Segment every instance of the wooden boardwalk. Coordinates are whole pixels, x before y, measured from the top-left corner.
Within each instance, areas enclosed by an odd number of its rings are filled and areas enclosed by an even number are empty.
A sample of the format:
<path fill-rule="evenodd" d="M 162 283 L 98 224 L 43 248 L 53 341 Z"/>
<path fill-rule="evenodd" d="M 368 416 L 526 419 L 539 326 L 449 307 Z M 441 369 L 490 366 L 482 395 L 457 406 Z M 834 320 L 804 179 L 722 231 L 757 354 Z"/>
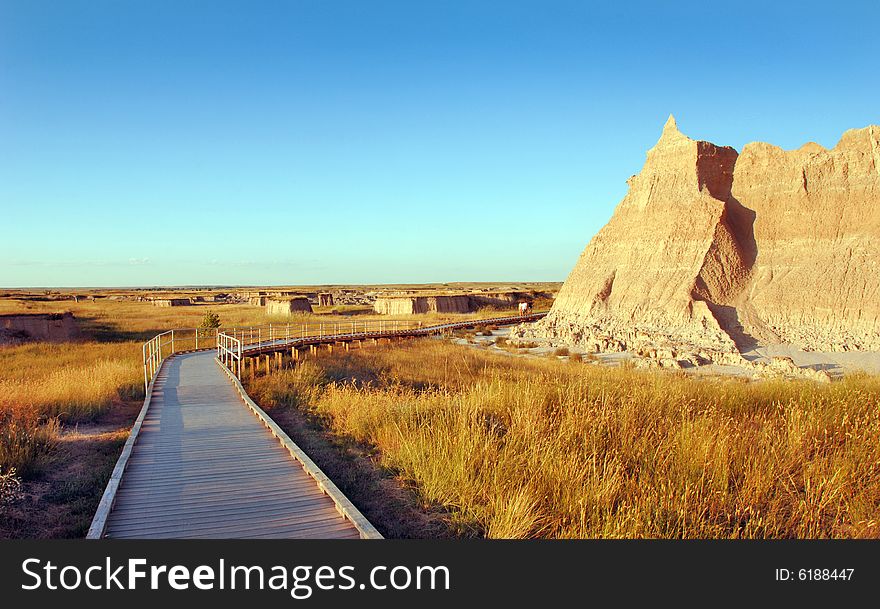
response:
<path fill-rule="evenodd" d="M 359 538 L 361 534 L 354 524 L 340 514 L 333 499 L 322 491 L 313 479 L 245 404 L 226 374 L 215 361 L 213 350 L 176 355 L 165 362 L 154 383 L 150 402 L 112 503 L 102 536 L 113 538 Z"/>
<path fill-rule="evenodd" d="M 163 337 L 170 335 L 170 351 L 174 354 L 174 331 L 163 332 L 144 344 L 144 372 L 149 394 L 112 473 L 87 535 L 89 539 L 106 538 L 383 538 L 375 528 L 271 418 L 247 395 L 238 378 L 243 356 L 253 358 L 266 354 L 309 346 L 367 339 L 418 337 L 480 324 L 508 324 L 539 319 L 545 312 L 532 315 L 473 320 L 406 329 L 380 327 L 379 332 L 355 332 L 315 336 L 271 338 L 245 343 L 243 330 L 237 337 L 217 334 L 217 350 L 181 352 L 165 357 Z M 226 358 L 229 368 L 222 366 L 215 354 Z M 228 348 L 234 341 L 235 353 Z"/>

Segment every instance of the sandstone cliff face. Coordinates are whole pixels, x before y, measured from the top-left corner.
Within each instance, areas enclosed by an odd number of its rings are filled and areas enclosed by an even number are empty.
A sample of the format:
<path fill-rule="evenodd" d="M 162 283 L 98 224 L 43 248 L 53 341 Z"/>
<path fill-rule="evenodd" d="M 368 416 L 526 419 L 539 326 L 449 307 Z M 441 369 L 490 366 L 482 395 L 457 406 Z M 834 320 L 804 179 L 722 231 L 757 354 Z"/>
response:
<path fill-rule="evenodd" d="M 433 312 L 448 313 L 465 313 L 472 310 L 470 299 L 467 295 L 452 295 L 450 296 L 397 296 L 377 298 L 374 304 L 374 309 L 378 314 L 407 315 Z"/>
<path fill-rule="evenodd" d="M 817 350 L 880 350 L 880 127 L 873 126 L 846 132 L 835 147 L 829 151 L 816 144 L 808 144 L 798 150 L 786 151 L 766 143 L 747 144 L 737 161 L 732 194 L 756 215 L 754 230 L 758 253 L 745 301 L 744 325 L 763 340 L 777 339 Z"/>
<path fill-rule="evenodd" d="M 603 350 L 639 349 L 666 342 L 725 352 L 748 349 L 759 342 L 787 341 L 809 349 L 880 349 L 880 127 L 847 132 L 833 151 L 811 144 L 790 153 L 766 144 L 749 144 L 740 156 L 734 149 L 686 138 L 670 116 L 656 145 L 649 151 L 642 171 L 629 180 L 630 190 L 607 225 L 591 240 L 560 292 L 547 318 L 532 333 Z"/>
<path fill-rule="evenodd" d="M 299 297 L 291 299 L 268 299 L 266 302 L 266 313 L 269 315 L 289 315 L 297 313 L 311 313 L 312 309 L 311 305 L 306 297 Z"/>

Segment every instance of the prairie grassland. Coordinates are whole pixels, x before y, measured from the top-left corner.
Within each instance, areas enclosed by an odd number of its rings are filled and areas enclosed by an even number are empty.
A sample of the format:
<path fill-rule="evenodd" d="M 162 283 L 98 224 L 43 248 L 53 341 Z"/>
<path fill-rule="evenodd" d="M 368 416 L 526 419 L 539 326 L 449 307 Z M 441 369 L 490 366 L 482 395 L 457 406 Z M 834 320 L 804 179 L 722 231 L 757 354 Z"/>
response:
<path fill-rule="evenodd" d="M 114 402 L 143 399 L 141 356 L 141 342 L 168 329 L 197 327 L 208 310 L 219 313 L 223 328 L 268 324 L 290 324 L 294 333 L 304 324 L 346 324 L 354 318 L 346 313 L 357 313 L 357 319 L 397 319 L 396 317 L 372 315 L 344 307 L 319 308 L 316 314 L 285 317 L 268 317 L 262 307 L 247 305 L 207 305 L 161 308 L 147 302 L 98 300 L 66 301 L 35 301 L 7 299 L 0 301 L 0 313 L 39 313 L 72 311 L 80 322 L 85 335 L 85 341 L 59 344 L 37 343 L 0 347 L 0 470 L 15 467 L 21 475 L 34 471 L 52 446 L 60 424 L 91 420 L 105 412 Z M 453 315 L 431 314 L 398 318 L 432 323 L 455 319 L 479 318 L 497 315 L 497 311 L 486 310 L 469 315 Z M 177 349 L 194 348 L 194 339 L 177 341 Z M 199 346 L 213 344 L 209 338 Z"/>
<path fill-rule="evenodd" d="M 193 328 L 199 326 L 207 310 L 219 313 L 223 328 L 289 322 L 296 332 L 301 324 L 332 323 L 378 318 L 362 307 L 316 307 L 316 314 L 269 318 L 261 306 L 208 304 L 185 307 L 159 308 L 147 302 L 106 300 L 43 301 L 9 298 L 0 300 L 0 313 L 54 313 L 71 311 L 80 322 L 84 340 L 60 344 L 34 343 L 0 347 L 0 474 L 6 475 L 14 467 L 16 476 L 24 479 L 25 498 L 0 518 L 0 537 L 59 537 L 82 536 L 143 398 L 141 342 L 171 328 Z M 444 321 L 448 316 L 409 317 L 426 322 Z M 193 348 L 195 342 L 177 339 L 177 349 Z M 488 311 L 456 318 L 492 316 L 497 312 Z M 198 346 L 210 346 L 210 338 Z"/>
<path fill-rule="evenodd" d="M 92 421 L 116 404 L 127 401 L 144 399 L 139 345 L 131 343 L 109 343 L 81 342 L 60 344 L 32 343 L 0 349 L 0 466 L 5 470 L 14 467 L 19 474 L 27 476 L 42 465 L 48 452 L 55 444 L 62 424 Z"/>
<path fill-rule="evenodd" d="M 494 538 L 598 538 L 800 538 L 880 537 L 880 377 L 853 376 L 829 385 L 788 381 L 747 382 L 735 379 L 695 379 L 680 374 L 595 366 L 570 360 L 514 358 L 425 339 L 386 348 L 375 348 L 321 357 L 248 383 L 251 396 L 268 409 L 296 408 L 317 419 L 332 434 L 374 449 L 377 461 L 413 486 L 426 504 L 444 507 L 457 530 Z"/>
<path fill-rule="evenodd" d="M 485 318 L 506 315 L 516 315 L 516 309 L 483 309 L 469 314 L 451 314 L 433 313 L 414 315 L 377 315 L 369 308 L 340 305 L 314 308 L 314 314 L 267 316 L 264 307 L 244 304 L 205 304 L 177 307 L 157 307 L 148 302 L 99 300 L 63 301 L 35 301 L 11 299 L 0 299 L 0 313 L 49 313 L 72 312 L 88 336 L 99 341 L 144 341 L 161 332 L 172 329 L 198 327 L 208 311 L 219 314 L 223 328 L 244 327 L 270 324 L 290 324 L 298 329 L 302 324 L 327 323 L 345 323 L 354 320 L 396 320 L 419 321 L 426 323 Z"/>

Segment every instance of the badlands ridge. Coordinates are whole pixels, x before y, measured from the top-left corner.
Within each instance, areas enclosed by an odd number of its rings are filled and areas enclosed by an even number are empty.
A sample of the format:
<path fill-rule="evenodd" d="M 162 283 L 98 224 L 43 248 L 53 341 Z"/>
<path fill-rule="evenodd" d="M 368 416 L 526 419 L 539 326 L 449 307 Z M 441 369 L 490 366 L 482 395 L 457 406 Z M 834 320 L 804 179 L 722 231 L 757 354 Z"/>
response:
<path fill-rule="evenodd" d="M 597 351 L 628 351 L 656 359 L 688 360 L 693 364 L 742 362 L 741 355 L 761 345 L 788 344 L 805 351 L 880 351 L 880 126 L 847 131 L 832 150 L 811 142 L 791 152 L 766 143 L 748 143 L 742 152 L 684 136 L 670 115 L 657 144 L 649 150 L 643 170 L 628 181 L 629 191 L 606 226 L 592 238 L 563 286 L 547 318 L 532 327 L 517 330 L 519 337 L 543 337 Z"/>

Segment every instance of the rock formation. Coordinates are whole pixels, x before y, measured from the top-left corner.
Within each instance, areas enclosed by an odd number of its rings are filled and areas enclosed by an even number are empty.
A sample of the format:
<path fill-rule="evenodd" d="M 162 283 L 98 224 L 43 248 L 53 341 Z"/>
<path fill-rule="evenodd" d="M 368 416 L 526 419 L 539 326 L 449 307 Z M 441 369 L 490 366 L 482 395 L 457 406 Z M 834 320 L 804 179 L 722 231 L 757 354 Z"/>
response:
<path fill-rule="evenodd" d="M 334 306 L 334 298 L 332 293 L 319 293 L 317 296 L 319 306 Z"/>
<path fill-rule="evenodd" d="M 880 350 L 880 128 L 874 126 L 846 132 L 833 150 L 812 143 L 792 152 L 762 143 L 748 144 L 741 152 L 683 136 L 670 116 L 656 145 L 648 151 L 643 171 L 629 180 L 629 191 L 606 226 L 591 240 L 559 293 L 549 315 L 532 330 L 520 330 L 519 335 L 545 336 L 601 350 L 638 350 L 673 344 L 719 353 L 744 351 L 762 342 L 788 342 L 807 350 Z"/>
<path fill-rule="evenodd" d="M 154 299 L 153 302 L 154 306 L 161 307 L 167 307 L 188 306 L 192 304 L 192 301 L 188 298 L 162 298 L 158 299 Z"/>
<path fill-rule="evenodd" d="M 374 304 L 374 309 L 378 314 L 405 315 L 434 312 L 445 313 L 465 313 L 472 310 L 470 297 L 466 295 L 439 295 L 435 296 L 389 296 L 377 298 Z"/>
<path fill-rule="evenodd" d="M 0 345 L 15 344 L 22 342 L 33 341 L 63 342 L 78 339 L 82 337 L 76 318 L 69 312 L 55 314 L 0 314 Z"/>
<path fill-rule="evenodd" d="M 819 350 L 880 350 L 880 126 L 847 131 L 830 151 L 813 142 L 791 152 L 768 144 L 756 143 L 746 145 L 737 161 L 732 194 L 755 214 L 754 233 L 757 255 L 748 288 L 742 299 L 743 323 L 761 340 L 778 340 Z"/>
<path fill-rule="evenodd" d="M 312 309 L 311 305 L 307 297 L 303 296 L 289 299 L 267 299 L 265 304 L 266 308 L 267 315 L 289 315 L 297 313 L 311 313 Z"/>
<path fill-rule="evenodd" d="M 538 297 L 550 298 L 550 294 L 546 293 L 510 291 L 498 292 L 485 291 L 476 293 L 470 295 L 473 308 L 488 307 L 514 308 L 521 302 L 532 302 Z"/>

